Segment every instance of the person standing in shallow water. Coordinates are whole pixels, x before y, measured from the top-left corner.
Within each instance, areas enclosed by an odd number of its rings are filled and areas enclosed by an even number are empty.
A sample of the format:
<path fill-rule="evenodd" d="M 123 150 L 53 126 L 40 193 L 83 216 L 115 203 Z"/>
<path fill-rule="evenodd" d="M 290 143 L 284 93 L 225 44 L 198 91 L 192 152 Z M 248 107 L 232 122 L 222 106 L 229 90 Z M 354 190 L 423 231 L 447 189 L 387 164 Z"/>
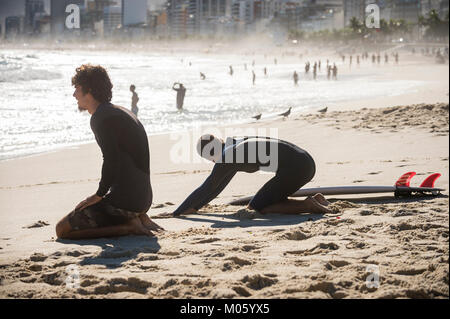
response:
<path fill-rule="evenodd" d="M 148 140 L 144 127 L 140 122 L 129 110 L 111 103 L 113 86 L 105 69 L 100 66 L 95 66 L 87 64 L 79 67 L 72 79 L 72 84 L 75 88 L 73 95 L 77 101 L 79 111 L 88 111 L 91 116 L 90 124 L 96 140 L 103 154 L 103 162 L 100 181 L 96 193 L 88 197 L 77 205 L 74 210 L 57 223 L 56 228 L 57 237 L 63 239 L 85 239 L 131 235 L 142 235 L 153 236 L 152 231 L 164 230 L 152 221 L 146 214 L 152 203 L 152 190 L 150 180 L 150 161 Z"/>
<path fill-rule="evenodd" d="M 139 98 L 136 92 L 135 91 L 136 88 L 135 85 L 132 84 L 130 87 L 130 91 L 132 92 L 132 97 L 131 110 L 136 117 L 139 109 L 138 110 L 137 104 L 139 100 Z"/>
<path fill-rule="evenodd" d="M 334 64 L 332 70 L 333 79 L 336 80 L 337 80 L 337 75 L 338 69 L 336 65 L 337 64 Z"/>
<path fill-rule="evenodd" d="M 293 75 L 294 85 L 297 86 L 298 84 L 298 78 L 299 80 L 297 72 L 295 70 Z"/>
<path fill-rule="evenodd" d="M 186 88 L 182 85 L 184 84 L 176 82 L 175 84 L 174 82 L 172 89 L 176 91 L 177 93 L 176 101 L 178 110 L 182 110 L 183 109 L 184 99 L 186 91 Z M 174 87 L 178 84 L 179 84 L 179 86 L 178 88 Z"/>

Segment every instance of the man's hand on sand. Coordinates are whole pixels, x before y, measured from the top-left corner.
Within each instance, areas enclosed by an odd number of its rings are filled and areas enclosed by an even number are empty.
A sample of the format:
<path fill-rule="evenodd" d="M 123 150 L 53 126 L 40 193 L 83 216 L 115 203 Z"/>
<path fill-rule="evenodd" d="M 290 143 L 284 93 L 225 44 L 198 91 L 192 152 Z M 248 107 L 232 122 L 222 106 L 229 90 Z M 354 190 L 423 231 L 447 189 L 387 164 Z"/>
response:
<path fill-rule="evenodd" d="M 102 197 L 100 197 L 95 194 L 88 197 L 77 205 L 75 209 L 75 211 L 80 211 L 84 209 L 101 201 L 102 199 Z"/>

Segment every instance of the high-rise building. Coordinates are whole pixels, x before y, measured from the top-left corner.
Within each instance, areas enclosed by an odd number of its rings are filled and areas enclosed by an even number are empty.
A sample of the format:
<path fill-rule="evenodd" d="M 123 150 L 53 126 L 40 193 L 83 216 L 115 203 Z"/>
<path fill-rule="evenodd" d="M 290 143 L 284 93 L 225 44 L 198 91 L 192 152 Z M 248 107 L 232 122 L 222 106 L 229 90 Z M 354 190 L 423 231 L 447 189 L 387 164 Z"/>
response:
<path fill-rule="evenodd" d="M 392 4 L 391 15 L 391 19 L 401 19 L 405 20 L 409 22 L 417 23 L 418 19 L 422 12 L 421 5 L 421 0 L 395 0 Z"/>
<path fill-rule="evenodd" d="M 169 23 L 172 35 L 177 36 L 183 36 L 189 34 L 214 34 L 226 24 L 231 16 L 231 0 L 171 0 L 167 7 Z"/>
<path fill-rule="evenodd" d="M 122 0 L 123 23 L 123 27 L 124 26 L 143 24 L 147 24 L 147 0 Z"/>
<path fill-rule="evenodd" d="M 15 16 L 10 16 L 5 18 L 5 34 L 6 38 L 13 38 L 22 33 L 23 27 L 23 23 L 24 19 L 23 17 Z"/>
<path fill-rule="evenodd" d="M 0 16 L 1 36 L 5 38 L 7 29 L 10 30 L 16 30 L 11 32 L 19 33 L 23 32 L 23 23 L 25 15 L 25 0 L 0 0 Z M 8 21 L 8 29 L 6 25 L 7 17 L 12 17 Z M 19 17 L 19 20 L 15 19 Z"/>
<path fill-rule="evenodd" d="M 366 5 L 365 0 L 344 0 L 343 4 L 344 6 L 344 25 L 347 26 L 350 24 L 350 20 L 354 17 L 361 21 L 364 21 L 365 17 L 365 11 Z"/>
<path fill-rule="evenodd" d="M 51 30 L 52 34 L 60 34 L 68 30 L 65 23 L 68 15 L 66 11 L 67 6 L 73 4 L 80 6 L 80 11 L 85 8 L 85 0 L 51 0 L 51 6 L 50 10 L 51 16 Z"/>
<path fill-rule="evenodd" d="M 103 9 L 103 30 L 105 35 L 108 35 L 113 33 L 115 29 L 121 28 L 122 24 L 122 10 L 121 6 L 117 5 L 112 5 L 110 6 L 105 6 Z"/>
<path fill-rule="evenodd" d="M 37 29 L 38 24 L 37 21 L 41 14 L 45 13 L 44 6 L 44 1 L 42 0 L 26 0 L 25 7 L 25 28 L 27 33 L 33 33 L 38 30 Z"/>

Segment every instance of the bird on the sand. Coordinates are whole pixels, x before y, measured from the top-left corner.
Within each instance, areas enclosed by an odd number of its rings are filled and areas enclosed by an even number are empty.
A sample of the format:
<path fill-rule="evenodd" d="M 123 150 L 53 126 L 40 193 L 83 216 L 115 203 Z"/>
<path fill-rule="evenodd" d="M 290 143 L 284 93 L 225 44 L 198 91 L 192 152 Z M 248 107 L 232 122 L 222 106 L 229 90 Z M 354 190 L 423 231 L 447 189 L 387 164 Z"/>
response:
<path fill-rule="evenodd" d="M 318 110 L 318 112 L 322 113 L 326 113 L 328 108 L 329 107 L 325 107 L 325 108 Z"/>
<path fill-rule="evenodd" d="M 291 107 L 288 109 L 289 110 L 283 113 L 279 114 L 279 116 L 284 116 L 282 117 L 286 118 L 290 115 L 291 111 L 291 108 L 293 107 Z"/>
<path fill-rule="evenodd" d="M 258 114 L 258 115 L 251 117 L 257 120 L 259 120 L 261 118 L 262 114 Z"/>

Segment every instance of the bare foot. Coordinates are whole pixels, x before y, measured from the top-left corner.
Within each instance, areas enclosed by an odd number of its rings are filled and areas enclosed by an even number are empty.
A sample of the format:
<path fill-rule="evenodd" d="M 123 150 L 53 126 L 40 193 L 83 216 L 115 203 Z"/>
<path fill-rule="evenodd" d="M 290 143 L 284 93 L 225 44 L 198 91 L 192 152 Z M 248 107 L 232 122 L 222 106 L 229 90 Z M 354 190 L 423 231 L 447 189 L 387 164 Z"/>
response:
<path fill-rule="evenodd" d="M 331 205 L 330 204 L 330 202 L 326 200 L 326 198 L 322 195 L 324 194 L 318 193 L 313 196 L 313 197 L 316 201 L 325 206 Z"/>
<path fill-rule="evenodd" d="M 309 212 L 312 213 L 333 213 L 332 211 L 325 206 L 320 203 L 315 199 L 313 197 L 309 196 L 305 201 L 306 204 L 307 202 Z"/>
<path fill-rule="evenodd" d="M 147 228 L 148 230 L 152 231 L 164 231 L 164 229 L 160 226 L 152 221 L 148 216 L 147 214 L 142 214 L 138 216 L 143 226 Z"/>
<path fill-rule="evenodd" d="M 145 235 L 151 237 L 152 237 L 155 235 L 143 225 L 140 219 L 140 218 L 137 217 L 133 219 L 128 223 L 124 226 L 128 227 L 130 234 L 139 235 Z"/>

